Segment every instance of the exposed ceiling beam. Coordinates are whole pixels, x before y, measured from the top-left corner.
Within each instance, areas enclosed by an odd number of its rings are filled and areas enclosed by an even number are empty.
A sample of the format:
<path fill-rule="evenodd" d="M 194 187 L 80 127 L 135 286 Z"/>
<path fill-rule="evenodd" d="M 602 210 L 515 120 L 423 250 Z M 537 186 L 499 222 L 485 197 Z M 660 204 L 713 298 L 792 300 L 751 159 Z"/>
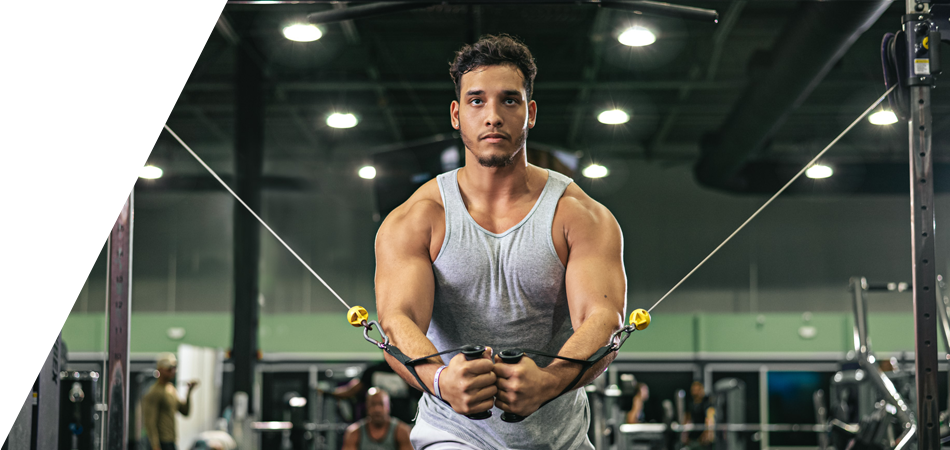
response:
<path fill-rule="evenodd" d="M 202 108 L 197 106 L 186 106 L 205 128 L 217 139 L 222 143 L 227 144 L 231 142 L 231 138 L 229 134 L 225 133 L 214 121 L 207 116 Z"/>
<path fill-rule="evenodd" d="M 265 59 L 254 47 L 248 43 L 243 41 L 240 35 L 235 29 L 226 15 L 223 12 L 219 17 L 215 28 L 232 46 L 236 47 L 238 52 L 244 52 L 255 65 L 259 67 L 265 78 L 269 77 L 271 74 Z M 293 122 L 303 136 L 312 147 L 319 147 L 321 143 L 319 139 L 308 124 L 301 118 L 296 108 L 288 103 L 285 91 L 278 90 L 275 90 L 275 96 L 277 100 L 281 105 L 286 107 Z M 203 122 L 211 122 L 199 109 L 197 110 L 201 115 L 198 119 L 204 119 Z"/>
<path fill-rule="evenodd" d="M 349 45 L 359 45 L 361 40 L 353 20 L 342 20 L 340 23 L 342 29 L 346 40 Z M 346 9 L 347 5 L 344 3 L 334 3 L 332 7 L 336 10 Z"/>
<path fill-rule="evenodd" d="M 589 35 L 589 44 L 591 49 L 590 56 L 585 65 L 582 72 L 583 81 L 574 104 L 575 111 L 574 118 L 568 130 L 567 142 L 569 147 L 576 148 L 580 130 L 588 113 L 589 99 L 603 59 L 602 56 L 605 46 L 604 40 L 609 26 L 611 11 L 607 9 L 599 9 L 596 13 Z"/>
<path fill-rule="evenodd" d="M 702 156 L 696 167 L 696 177 L 705 186 L 722 188 L 734 183 L 744 183 L 739 177 L 742 167 L 756 152 L 760 151 L 782 126 L 794 110 L 800 106 L 848 50 L 891 4 L 889 0 L 856 2 L 803 2 L 796 13 L 787 23 L 770 52 L 774 60 L 768 69 L 754 79 L 735 102 L 733 110 L 721 128 L 712 136 L 704 141 Z"/>
<path fill-rule="evenodd" d="M 389 106 L 389 101 L 386 95 L 385 88 L 379 82 L 379 70 L 375 63 L 368 63 L 366 67 L 366 73 L 375 85 L 373 90 L 377 93 L 377 102 L 382 110 L 388 126 L 393 138 L 396 142 L 402 142 L 403 138 L 401 130 L 394 114 L 392 110 Z M 348 45 L 355 46 L 359 46 L 362 39 L 353 19 L 350 19 L 339 22 Z M 333 3 L 334 10 L 345 10 L 349 7 L 344 3 Z"/>
<path fill-rule="evenodd" d="M 278 89 L 273 92 L 277 101 L 277 105 L 290 116 L 291 121 L 311 147 L 316 148 L 327 147 L 313 130 L 313 124 L 310 124 L 300 116 L 300 112 L 301 106 L 294 105 L 289 102 L 286 92 Z M 265 104 L 266 111 L 273 108 Z"/>
<path fill-rule="evenodd" d="M 705 81 L 710 82 L 714 81 L 721 59 L 722 53 L 726 39 L 738 21 L 739 16 L 747 4 L 747 0 L 735 0 L 730 6 L 724 15 L 723 20 L 714 33 L 713 40 L 713 46 L 710 58 L 705 74 Z M 679 91 L 678 100 L 666 116 L 649 144 L 645 148 L 647 160 L 651 158 L 663 144 L 669 132 L 673 130 L 680 109 L 686 102 L 692 89 L 693 83 L 699 79 L 702 73 L 697 66 L 693 66 L 690 75 L 690 83 L 685 84 Z"/>
<path fill-rule="evenodd" d="M 827 124 L 829 120 L 842 119 L 841 107 L 840 103 L 816 103 L 799 108 L 794 115 L 790 116 L 790 120 L 812 122 L 819 119 Z M 704 105 L 685 105 L 680 110 L 679 120 L 691 121 L 717 119 L 713 125 L 718 126 L 730 109 L 727 105 L 708 106 Z M 431 103 L 422 107 L 414 105 L 405 105 L 389 106 L 394 114 L 415 117 L 423 115 L 440 117 L 447 114 L 447 99 L 445 103 Z M 224 103 L 198 102 L 183 102 L 174 109 L 171 114 L 185 113 L 192 114 L 191 108 L 196 107 L 201 108 L 205 114 L 231 114 L 235 106 Z M 332 102 L 290 104 L 289 102 L 276 101 L 266 104 L 268 113 L 283 112 L 293 109 L 315 113 L 326 110 Z M 550 118 L 573 119 L 574 115 L 573 105 L 568 104 L 542 104 L 545 123 Z M 375 102 L 360 105 L 362 113 L 374 113 L 383 111 Z M 933 114 L 950 114 L 950 105 L 933 106 Z M 659 118 L 659 114 L 638 116 L 642 118 Z M 867 105 L 857 105 L 856 109 Z M 807 134 L 815 130 L 805 130 Z"/>
<path fill-rule="evenodd" d="M 424 112 L 424 104 L 416 94 L 417 87 L 407 80 L 404 75 L 400 75 L 401 80 L 392 86 L 387 83 L 381 82 L 373 82 L 373 89 L 377 89 L 381 85 L 386 89 L 399 89 L 404 90 L 408 95 L 413 106 L 418 109 L 423 120 L 422 121 L 427 126 L 429 134 L 435 135 L 440 133 L 440 127 L 433 121 L 429 115 Z M 394 59 L 395 52 L 385 46 L 379 35 L 374 35 L 373 40 L 379 59 L 388 63 L 391 69 L 396 69 L 401 65 L 400 61 Z M 454 89 L 450 83 L 443 82 L 434 84 L 440 87 L 438 90 L 447 89 Z"/>
<path fill-rule="evenodd" d="M 646 81 L 616 81 L 606 82 L 584 81 L 540 82 L 535 84 L 535 92 L 548 91 L 560 91 L 586 89 L 598 91 L 655 91 L 678 90 L 688 85 L 691 90 L 734 90 L 743 88 L 747 83 L 746 79 L 736 80 L 710 81 L 668 80 Z M 289 91 L 312 92 L 335 91 L 375 91 L 379 86 L 386 90 L 443 91 L 455 91 L 451 81 L 339 81 L 295 82 L 283 81 L 269 84 L 271 88 Z M 191 82 L 184 87 L 187 91 L 233 91 L 233 84 L 229 82 Z M 854 82 L 842 82 L 835 86 L 853 86 Z"/>

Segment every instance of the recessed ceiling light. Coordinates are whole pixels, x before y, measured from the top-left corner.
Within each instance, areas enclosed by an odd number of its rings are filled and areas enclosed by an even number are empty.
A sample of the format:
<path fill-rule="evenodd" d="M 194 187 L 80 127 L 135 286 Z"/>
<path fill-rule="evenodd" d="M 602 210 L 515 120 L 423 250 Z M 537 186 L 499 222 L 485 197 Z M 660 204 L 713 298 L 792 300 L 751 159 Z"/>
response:
<path fill-rule="evenodd" d="M 625 111 L 618 109 L 614 109 L 601 112 L 598 116 L 598 121 L 604 124 L 621 124 L 625 123 L 629 121 L 629 115 Z"/>
<path fill-rule="evenodd" d="M 376 175 L 376 170 L 373 166 L 364 166 L 359 169 L 358 174 L 361 178 L 366 179 L 374 179 Z"/>
<path fill-rule="evenodd" d="M 583 177 L 592 178 L 600 178 L 604 177 L 608 175 L 608 169 L 604 166 L 597 164 L 592 164 L 582 170 Z"/>
<path fill-rule="evenodd" d="M 322 32 L 316 25 L 297 23 L 299 24 L 294 24 L 284 27 L 282 31 L 285 37 L 290 40 L 298 42 L 310 42 L 318 40 L 322 37 Z"/>
<path fill-rule="evenodd" d="M 328 126 L 335 128 L 351 128 L 357 125 L 358 121 L 355 115 L 351 113 L 333 113 L 327 118 L 326 122 Z"/>
<path fill-rule="evenodd" d="M 619 42 L 625 45 L 630 46 L 638 47 L 650 45 L 656 41 L 656 37 L 654 33 L 645 27 L 639 26 L 632 26 L 623 32 L 618 38 Z"/>
<path fill-rule="evenodd" d="M 820 179 L 827 178 L 833 175 L 833 171 L 831 167 L 824 165 L 819 164 L 815 164 L 807 169 L 805 174 L 808 178 L 815 179 Z"/>
<path fill-rule="evenodd" d="M 886 110 L 882 110 L 870 115 L 868 119 L 870 123 L 877 125 L 887 125 L 892 124 L 898 122 L 898 118 L 896 116 L 892 111 Z"/>
<path fill-rule="evenodd" d="M 140 169 L 139 177 L 145 179 L 157 179 L 163 176 L 163 171 L 161 168 L 151 165 L 147 165 Z"/>

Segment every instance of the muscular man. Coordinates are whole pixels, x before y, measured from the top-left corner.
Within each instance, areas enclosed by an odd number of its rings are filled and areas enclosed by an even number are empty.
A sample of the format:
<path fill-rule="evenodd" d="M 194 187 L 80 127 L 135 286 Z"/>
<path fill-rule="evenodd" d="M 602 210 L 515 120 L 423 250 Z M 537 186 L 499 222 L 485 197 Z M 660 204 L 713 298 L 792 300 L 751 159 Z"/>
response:
<path fill-rule="evenodd" d="M 575 389 L 557 398 L 579 374 L 582 367 L 566 361 L 523 358 L 516 364 L 504 364 L 489 351 L 521 347 L 584 360 L 609 341 L 611 334 L 622 326 L 626 292 L 621 230 L 611 213 L 563 175 L 527 164 L 525 145 L 528 131 L 536 125 L 538 106 L 531 98 L 536 66 L 527 47 L 509 36 L 488 36 L 458 52 L 450 70 L 458 99 L 450 104 L 450 122 L 460 133 L 466 150 L 464 168 L 443 174 L 426 184 L 389 215 L 378 231 L 376 289 L 379 322 L 396 346 L 410 357 L 419 357 L 468 344 L 489 345 L 482 359 L 467 361 L 461 354 L 449 354 L 416 367 L 426 389 L 442 397 L 423 395 L 411 440 L 415 448 L 593 448 L 587 438 L 589 410 L 584 389 Z M 585 372 L 576 387 L 582 387 L 600 374 L 612 358 L 613 354 Z M 402 364 L 387 355 L 387 360 L 410 385 L 421 386 Z M 507 423 L 498 419 L 503 410 L 528 417 L 521 423 Z M 492 419 L 474 421 L 463 415 L 494 409 Z"/>
<path fill-rule="evenodd" d="M 413 450 L 410 442 L 408 425 L 390 415 L 390 398 L 386 391 L 373 387 L 368 390 L 366 398 L 367 412 L 367 418 L 349 426 L 344 435 L 343 450 Z"/>

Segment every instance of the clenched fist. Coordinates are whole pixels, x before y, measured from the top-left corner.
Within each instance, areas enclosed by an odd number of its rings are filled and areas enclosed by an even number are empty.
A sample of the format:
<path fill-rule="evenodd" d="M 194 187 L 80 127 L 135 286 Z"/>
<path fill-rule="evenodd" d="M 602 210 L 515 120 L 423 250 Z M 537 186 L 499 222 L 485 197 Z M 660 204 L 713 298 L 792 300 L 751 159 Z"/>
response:
<path fill-rule="evenodd" d="M 543 403 L 557 395 L 556 389 L 561 382 L 560 378 L 539 368 L 532 359 L 525 357 L 515 364 L 504 364 L 500 358 L 496 356 L 494 370 L 497 380 L 496 385 L 498 389 L 496 396 L 495 405 L 504 411 L 522 416 L 527 416 L 539 409 Z"/>
<path fill-rule="evenodd" d="M 456 412 L 463 414 L 472 414 L 482 412 L 491 409 L 497 390 L 495 385 L 497 378 L 493 371 L 494 365 L 491 359 L 491 349 L 487 347 L 482 358 L 467 361 L 461 352 L 451 359 L 447 367 L 440 375 L 439 386 L 442 398 L 449 403 Z"/>

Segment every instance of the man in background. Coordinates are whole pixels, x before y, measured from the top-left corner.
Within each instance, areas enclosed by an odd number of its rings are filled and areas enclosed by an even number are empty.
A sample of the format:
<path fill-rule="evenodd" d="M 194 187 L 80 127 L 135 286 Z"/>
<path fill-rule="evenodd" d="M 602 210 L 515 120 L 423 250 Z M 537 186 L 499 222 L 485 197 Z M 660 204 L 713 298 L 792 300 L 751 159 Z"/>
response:
<path fill-rule="evenodd" d="M 343 450 L 413 450 L 409 437 L 410 427 L 398 419 L 390 416 L 389 396 L 386 391 L 373 387 L 367 391 L 366 405 L 368 414 L 366 418 L 349 426 L 344 435 Z"/>
<path fill-rule="evenodd" d="M 635 392 L 632 401 L 631 409 L 626 413 L 626 423 L 632 424 L 643 423 L 645 422 L 645 418 L 644 409 L 645 403 L 649 398 L 649 389 L 647 385 L 641 382 L 636 384 Z"/>
<path fill-rule="evenodd" d="M 699 381 L 694 381 L 691 386 L 690 391 L 692 399 L 687 408 L 686 415 L 686 423 L 704 427 L 704 431 L 692 431 L 687 434 L 688 439 L 686 443 L 690 449 L 701 449 L 710 448 L 714 440 L 715 414 L 715 409 L 708 396 L 706 396 L 703 383 Z"/>
<path fill-rule="evenodd" d="M 185 402 L 181 401 L 173 382 L 177 372 L 177 359 L 173 353 L 161 353 L 157 359 L 157 370 L 159 377 L 142 399 L 141 404 L 144 425 L 151 450 L 176 450 L 177 433 L 175 415 L 177 411 L 185 416 L 189 415 L 191 404 L 191 395 L 198 382 L 193 380 L 188 382 Z"/>
<path fill-rule="evenodd" d="M 414 420 L 418 402 L 422 395 L 421 391 L 409 387 L 384 360 L 369 365 L 362 373 L 359 378 L 354 378 L 344 385 L 340 386 L 333 390 L 325 393 L 341 400 L 354 399 L 363 399 L 371 387 L 376 387 L 386 392 L 390 400 L 390 414 L 404 422 L 410 422 Z M 356 419 L 368 414 L 358 403 Z"/>

